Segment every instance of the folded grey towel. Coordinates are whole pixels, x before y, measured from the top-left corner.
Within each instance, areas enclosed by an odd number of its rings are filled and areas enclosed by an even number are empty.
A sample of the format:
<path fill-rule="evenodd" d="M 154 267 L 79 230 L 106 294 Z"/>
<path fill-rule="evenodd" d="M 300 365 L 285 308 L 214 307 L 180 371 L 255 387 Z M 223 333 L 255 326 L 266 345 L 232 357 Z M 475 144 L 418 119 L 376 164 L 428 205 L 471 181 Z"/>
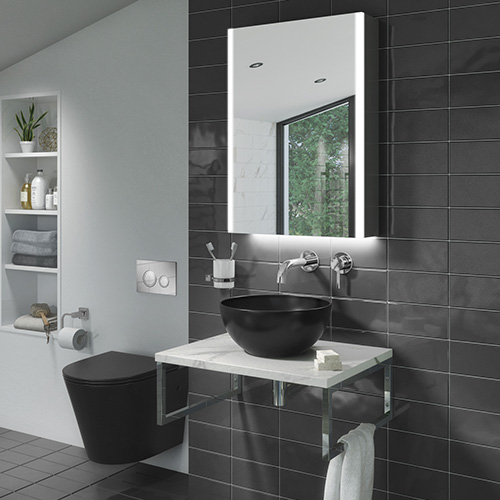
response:
<path fill-rule="evenodd" d="M 16 265 L 35 266 L 40 267 L 57 268 L 57 256 L 38 256 L 19 254 L 17 253 L 12 256 L 12 263 Z"/>
<path fill-rule="evenodd" d="M 44 332 L 44 326 L 42 318 L 36 318 L 30 315 L 23 315 L 15 320 L 14 324 L 14 328 L 27 330 Z M 46 318 L 50 320 L 55 317 L 53 316 Z"/>
<path fill-rule="evenodd" d="M 57 256 L 57 248 L 56 244 L 48 246 L 41 246 L 24 243 L 17 242 L 13 242 L 11 246 L 11 251 L 14 253 L 36 256 Z"/>
<path fill-rule="evenodd" d="M 15 242 L 27 243 L 32 244 L 36 244 L 51 245 L 56 244 L 57 240 L 57 231 L 43 231 L 21 230 L 15 230 L 11 239 Z"/>

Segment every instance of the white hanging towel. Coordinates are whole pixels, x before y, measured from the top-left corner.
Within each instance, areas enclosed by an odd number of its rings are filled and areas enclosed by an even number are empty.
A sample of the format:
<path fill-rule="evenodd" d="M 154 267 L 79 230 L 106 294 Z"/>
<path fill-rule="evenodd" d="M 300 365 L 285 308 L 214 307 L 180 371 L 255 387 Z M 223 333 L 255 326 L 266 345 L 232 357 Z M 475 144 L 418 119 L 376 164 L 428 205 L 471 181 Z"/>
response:
<path fill-rule="evenodd" d="M 344 451 L 330 461 L 325 482 L 324 500 L 372 500 L 374 471 L 374 438 L 375 425 L 363 423 L 339 439 L 339 442 L 344 444 Z"/>

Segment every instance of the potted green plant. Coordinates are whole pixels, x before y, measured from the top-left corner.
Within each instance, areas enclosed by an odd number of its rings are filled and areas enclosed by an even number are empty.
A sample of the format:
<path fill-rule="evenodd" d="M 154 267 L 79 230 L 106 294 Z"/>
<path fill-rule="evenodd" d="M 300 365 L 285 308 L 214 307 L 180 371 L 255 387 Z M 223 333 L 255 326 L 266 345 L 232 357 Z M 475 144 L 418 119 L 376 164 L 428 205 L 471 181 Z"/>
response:
<path fill-rule="evenodd" d="M 22 111 L 20 113 L 21 119 L 16 113 L 16 119 L 20 129 L 14 128 L 14 129 L 20 137 L 20 141 L 22 152 L 33 152 L 35 147 L 35 141 L 33 140 L 34 132 L 33 134 L 34 129 L 40 126 L 40 122 L 47 113 L 47 112 L 44 113 L 36 119 L 34 118 L 35 104 L 33 103 L 29 108 L 29 113 L 28 120 L 26 120 Z"/>

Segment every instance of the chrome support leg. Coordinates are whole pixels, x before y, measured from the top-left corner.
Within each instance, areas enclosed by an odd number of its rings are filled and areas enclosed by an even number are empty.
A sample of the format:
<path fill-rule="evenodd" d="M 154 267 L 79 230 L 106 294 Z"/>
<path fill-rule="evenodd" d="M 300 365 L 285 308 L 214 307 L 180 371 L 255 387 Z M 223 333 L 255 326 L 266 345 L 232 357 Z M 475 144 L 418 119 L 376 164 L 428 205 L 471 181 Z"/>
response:
<path fill-rule="evenodd" d="M 157 363 L 157 425 L 164 425 L 176 420 L 184 417 L 199 410 L 206 408 L 237 395 L 241 394 L 242 390 L 242 376 L 231 374 L 231 388 L 228 392 L 218 395 L 211 395 L 202 400 L 197 403 L 189 404 L 182 408 L 171 412 L 167 414 L 165 413 L 166 403 L 166 371 L 163 363 Z"/>
<path fill-rule="evenodd" d="M 330 460 L 330 453 L 332 449 L 333 445 L 332 440 L 332 430 L 333 426 L 332 421 L 332 396 L 334 391 L 330 388 L 328 389 L 323 389 L 322 392 L 322 456 L 323 460 L 328 461 Z"/>

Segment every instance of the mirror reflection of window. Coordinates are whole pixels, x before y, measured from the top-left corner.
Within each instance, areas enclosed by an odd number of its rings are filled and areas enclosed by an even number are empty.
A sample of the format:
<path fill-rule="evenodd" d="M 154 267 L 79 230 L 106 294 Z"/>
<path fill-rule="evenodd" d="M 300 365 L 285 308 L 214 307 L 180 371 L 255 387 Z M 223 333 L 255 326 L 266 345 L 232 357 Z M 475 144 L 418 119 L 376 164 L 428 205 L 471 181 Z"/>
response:
<path fill-rule="evenodd" d="M 354 192 L 353 159 L 353 131 L 354 97 L 346 99 L 289 119 L 278 124 L 278 234 L 344 237 L 353 236 L 353 206 L 349 204 Z"/>

